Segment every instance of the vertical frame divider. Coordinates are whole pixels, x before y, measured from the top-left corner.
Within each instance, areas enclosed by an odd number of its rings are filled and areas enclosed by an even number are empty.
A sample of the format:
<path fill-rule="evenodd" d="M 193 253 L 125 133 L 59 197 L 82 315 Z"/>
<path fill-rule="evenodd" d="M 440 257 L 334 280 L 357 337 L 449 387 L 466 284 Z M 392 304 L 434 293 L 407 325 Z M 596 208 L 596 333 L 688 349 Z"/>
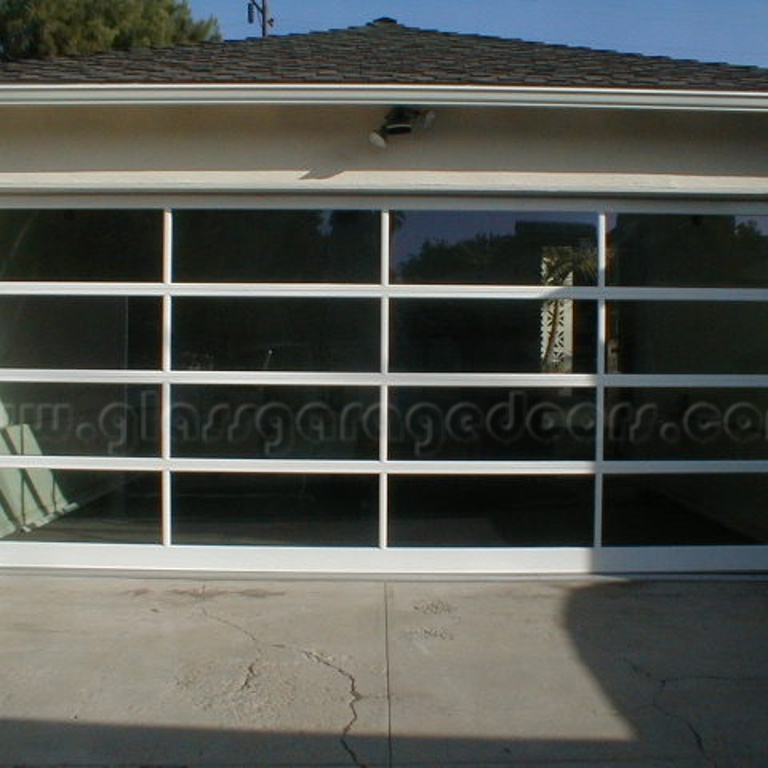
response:
<path fill-rule="evenodd" d="M 381 215 L 381 272 L 380 276 L 381 292 L 380 365 L 382 379 L 379 395 L 379 406 L 380 410 L 379 421 L 379 460 L 380 464 L 379 479 L 379 548 L 386 549 L 389 541 L 388 476 L 386 468 L 388 459 L 389 407 L 389 391 L 388 380 L 389 376 L 390 320 L 389 275 L 390 247 L 390 215 L 388 210 L 382 210 Z"/>
<path fill-rule="evenodd" d="M 598 215 L 597 282 L 599 293 L 597 308 L 597 383 L 595 395 L 595 451 L 596 469 L 594 481 L 594 546 L 598 548 L 602 547 L 604 454 L 605 418 L 605 391 L 607 336 L 607 309 L 605 295 L 608 253 L 607 247 L 608 225 L 608 214 L 602 210 Z"/>
<path fill-rule="evenodd" d="M 161 455 L 164 465 L 161 475 L 162 545 L 167 547 L 172 545 L 172 500 L 171 477 L 169 462 L 171 458 L 171 385 L 167 379 L 161 384 L 161 409 L 160 413 Z M 164 288 L 162 304 L 162 371 L 166 378 L 172 371 L 171 345 L 172 333 L 172 299 L 171 295 L 173 275 L 172 261 L 173 255 L 173 212 L 167 208 L 163 213 L 163 280 Z"/>

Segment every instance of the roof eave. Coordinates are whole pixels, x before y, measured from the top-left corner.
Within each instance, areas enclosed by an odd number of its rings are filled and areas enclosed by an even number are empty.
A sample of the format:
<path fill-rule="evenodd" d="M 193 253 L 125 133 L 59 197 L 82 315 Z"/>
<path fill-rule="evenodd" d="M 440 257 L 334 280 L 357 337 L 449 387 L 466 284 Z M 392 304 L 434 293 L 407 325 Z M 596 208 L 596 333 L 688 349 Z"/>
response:
<path fill-rule="evenodd" d="M 142 83 L 108 84 L 87 83 L 83 84 L 0 84 L 0 106 L 121 106 L 268 105 L 363 105 L 380 106 L 396 104 L 462 107 L 523 107 L 703 111 L 716 112 L 768 112 L 768 92 L 692 90 L 636 89 L 485 85 L 331 84 L 308 84 L 304 83 L 256 84 L 214 83 L 202 84 L 148 84 Z"/>

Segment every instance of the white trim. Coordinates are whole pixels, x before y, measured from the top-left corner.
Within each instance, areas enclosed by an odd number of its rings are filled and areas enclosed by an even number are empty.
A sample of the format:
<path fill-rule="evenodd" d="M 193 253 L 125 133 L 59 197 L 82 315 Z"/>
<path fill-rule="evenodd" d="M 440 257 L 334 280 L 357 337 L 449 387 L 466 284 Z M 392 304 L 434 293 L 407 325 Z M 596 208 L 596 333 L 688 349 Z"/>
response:
<path fill-rule="evenodd" d="M 206 472 L 280 474 L 366 474 L 375 475 L 381 472 L 405 475 L 462 475 L 467 476 L 502 475 L 583 475 L 595 472 L 595 461 L 540 461 L 536 460 L 496 461 L 435 461 L 405 460 L 381 461 L 377 459 L 236 459 L 137 457 L 100 457 L 96 456 L 30 455 L 0 455 L 0 468 L 44 468 L 58 470 L 82 470 L 156 472 L 167 470 L 175 472 Z M 768 462 L 761 462 L 768 470 Z"/>
<path fill-rule="evenodd" d="M 259 84 L 139 84 L 88 84 L 0 84 L 0 106 L 215 106 L 230 105 L 262 106 L 279 105 L 312 106 L 385 106 L 395 104 L 439 107 L 525 107 L 733 112 L 763 112 L 768 110 L 768 92 L 731 91 L 638 89 L 480 85 Z"/>
<path fill-rule="evenodd" d="M 665 460 L 603 461 L 602 470 L 607 474 L 619 475 L 664 474 L 704 475 L 715 474 L 763 474 L 768 473 L 768 460 L 711 460 L 691 459 L 689 460 Z"/>
<path fill-rule="evenodd" d="M 0 208 L 16 210 L 34 208 L 48 209 L 139 210 L 217 210 L 266 210 L 278 208 L 287 210 L 326 209 L 377 211 L 385 210 L 502 211 L 515 213 L 536 212 L 593 214 L 601 209 L 615 214 L 626 213 L 706 214 L 721 215 L 768 216 L 768 178 L 763 178 L 764 187 L 762 199 L 754 197 L 736 197 L 714 194 L 706 198 L 684 198 L 673 196 L 631 198 L 591 196 L 568 196 L 554 192 L 544 197 L 507 193 L 487 196 L 479 189 L 468 190 L 464 195 L 423 194 L 404 196 L 398 191 L 388 195 L 360 192 L 353 195 L 332 192 L 323 195 L 309 196 L 305 193 L 271 195 L 239 193 L 230 194 L 212 187 L 206 191 L 204 198 L 197 194 L 188 195 L 182 191 L 158 194 L 136 195 L 127 184 L 122 190 L 113 189 L 109 195 L 96 194 L 77 188 L 60 193 L 25 193 L 18 187 L 0 194 Z"/>
<path fill-rule="evenodd" d="M 613 388 L 740 388 L 768 388 L 768 374 L 604 374 L 506 373 L 380 373 L 280 371 L 180 371 L 164 372 L 159 370 L 21 369 L 0 369 L 0 382 L 23 383 L 142 384 L 150 385 L 167 383 L 178 386 L 189 385 L 320 386 L 401 387 L 556 388 L 567 387 L 588 388 L 602 385 Z"/>
<path fill-rule="evenodd" d="M 768 302 L 768 288 L 715 288 L 677 287 L 495 285 L 417 284 L 379 285 L 375 284 L 225 283 L 157 283 L 14 281 L 0 281 L 0 296 L 34 295 L 39 296 L 124 297 L 223 298 L 347 298 L 434 299 L 543 301 L 557 299 L 624 301 L 651 301 L 682 302 L 705 301 L 730 302 Z"/>
<path fill-rule="evenodd" d="M 141 570 L 279 574 L 416 575 L 426 576 L 451 575 L 590 574 L 768 571 L 768 547 L 750 546 L 654 547 L 558 548 L 387 548 L 277 548 L 250 547 L 65 544 L 5 542 L 0 549 L 0 568 L 29 567 L 55 569 Z"/>
<path fill-rule="evenodd" d="M 498 170 L 490 171 L 466 171 L 380 170 L 373 174 L 368 170 L 343 170 L 326 178 L 313 178 L 306 170 L 253 171 L 80 171 L 0 173 L 0 195 L 84 196 L 88 201 L 102 195 L 101 206 L 113 207 L 116 203 L 107 204 L 106 196 L 132 194 L 144 196 L 147 208 L 147 197 L 159 197 L 153 205 L 169 205 L 174 196 L 197 197 L 209 203 L 211 194 L 238 196 L 269 195 L 274 207 L 281 207 L 281 196 L 305 195 L 305 208 L 315 195 L 321 199 L 333 196 L 355 199 L 357 207 L 363 206 L 361 195 L 405 199 L 411 196 L 438 195 L 446 199 L 455 196 L 546 196 L 545 206 L 550 209 L 550 198 L 582 197 L 592 199 L 607 197 L 617 201 L 623 198 L 674 197 L 716 199 L 741 198 L 763 202 L 768 196 L 768 177 L 752 176 L 636 173 L 522 172 Z M 198 202 L 189 207 L 201 207 Z"/>
<path fill-rule="evenodd" d="M 593 374 L 524 373 L 520 374 L 476 373 L 378 373 L 263 371 L 183 371 L 165 372 L 159 371 L 43 369 L 0 369 L 0 382 L 47 383 L 108 383 L 195 385 L 293 385 L 360 386 L 379 387 L 385 384 L 390 386 L 475 387 L 506 387 L 511 386 L 544 388 L 567 387 L 590 387 L 596 385 L 597 377 Z"/>
<path fill-rule="evenodd" d="M 597 468 L 594 478 L 593 499 L 594 506 L 593 523 L 593 543 L 595 548 L 600 548 L 602 544 L 603 514 L 603 476 L 602 469 L 605 451 L 605 394 L 606 348 L 608 336 L 607 317 L 607 305 L 604 295 L 608 266 L 608 227 L 607 214 L 601 211 L 598 218 L 597 247 L 597 286 L 601 294 L 597 302 L 597 335 L 596 364 L 598 385 L 595 391 L 595 457 Z"/>
<path fill-rule="evenodd" d="M 73 470 L 155 472 L 166 471 L 194 473 L 203 472 L 278 474 L 378 474 L 382 472 L 397 475 L 515 476 L 588 475 L 601 471 L 608 475 L 682 474 L 686 475 L 713 474 L 768 474 L 768 460 L 607 460 L 600 462 L 592 460 L 431 460 L 287 459 L 256 459 L 68 456 L 50 455 L 0 455 L 0 468 L 44 468 L 58 470 Z"/>
<path fill-rule="evenodd" d="M 162 269 L 164 282 L 162 300 L 162 343 L 161 360 L 163 374 L 169 374 L 172 369 L 172 310 L 173 248 L 173 212 L 167 208 L 163 213 L 163 238 Z M 172 395 L 170 382 L 164 381 L 161 386 L 160 425 L 160 437 L 161 457 L 166 462 L 170 460 L 172 455 Z M 172 479 L 170 470 L 166 466 L 161 473 L 161 539 L 163 546 L 168 547 L 172 545 Z"/>

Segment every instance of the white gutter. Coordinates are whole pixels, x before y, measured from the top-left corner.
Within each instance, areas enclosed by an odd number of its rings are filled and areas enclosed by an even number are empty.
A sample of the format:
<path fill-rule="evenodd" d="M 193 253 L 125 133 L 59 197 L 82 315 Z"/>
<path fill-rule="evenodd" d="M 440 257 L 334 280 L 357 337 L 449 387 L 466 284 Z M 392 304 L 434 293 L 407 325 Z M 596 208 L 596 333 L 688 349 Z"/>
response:
<path fill-rule="evenodd" d="M 726 112 L 768 112 L 768 92 L 730 92 L 674 90 L 528 87 L 524 86 L 424 85 L 230 84 L 127 84 L 0 84 L 0 106 L 116 106 L 271 105 L 412 105 L 480 107 L 525 107 Z"/>

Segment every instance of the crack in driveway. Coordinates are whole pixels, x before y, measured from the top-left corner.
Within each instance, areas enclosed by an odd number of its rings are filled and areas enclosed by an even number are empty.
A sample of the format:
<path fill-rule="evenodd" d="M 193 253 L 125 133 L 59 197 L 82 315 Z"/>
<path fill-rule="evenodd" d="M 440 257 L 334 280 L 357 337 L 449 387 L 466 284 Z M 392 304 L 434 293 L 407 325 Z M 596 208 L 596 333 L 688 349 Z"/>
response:
<path fill-rule="evenodd" d="M 651 707 L 664 716 L 681 723 L 691 735 L 698 751 L 702 758 L 714 768 L 718 768 L 720 764 L 718 760 L 708 749 L 705 738 L 701 732 L 695 725 L 691 718 L 664 705 L 661 700 L 671 686 L 697 681 L 726 682 L 756 682 L 767 679 L 759 676 L 723 675 L 687 675 L 667 677 L 658 676 L 646 668 L 626 657 L 620 658 L 636 674 L 653 683 L 656 687 L 651 700 Z"/>
<path fill-rule="evenodd" d="M 367 768 L 350 744 L 349 737 L 352 729 L 358 720 L 357 704 L 365 697 L 358 690 L 356 678 L 353 674 L 336 664 L 330 659 L 315 651 L 283 644 L 265 642 L 257 638 L 255 634 L 242 625 L 211 613 L 203 606 L 201 610 L 203 615 L 208 619 L 232 628 L 245 636 L 255 644 L 263 648 L 271 648 L 297 654 L 309 661 L 323 666 L 344 678 L 349 687 L 349 699 L 347 705 L 350 711 L 350 719 L 343 727 L 340 739 L 341 746 L 357 768 Z M 256 663 L 251 663 L 247 668 L 245 678 L 240 687 L 240 691 L 245 691 L 249 689 L 256 675 Z"/>

